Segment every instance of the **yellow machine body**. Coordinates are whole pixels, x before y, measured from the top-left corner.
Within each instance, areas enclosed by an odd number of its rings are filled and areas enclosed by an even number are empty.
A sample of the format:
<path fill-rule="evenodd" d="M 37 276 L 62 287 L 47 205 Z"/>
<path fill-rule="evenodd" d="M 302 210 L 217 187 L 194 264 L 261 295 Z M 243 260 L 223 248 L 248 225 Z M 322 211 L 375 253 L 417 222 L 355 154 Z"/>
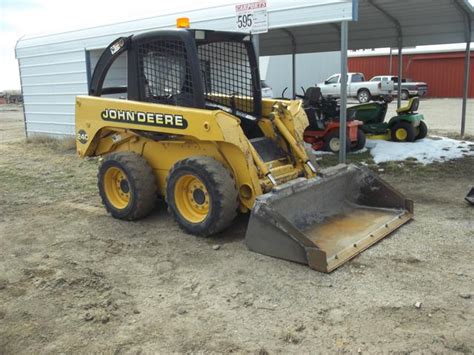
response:
<path fill-rule="evenodd" d="M 99 156 L 114 152 L 131 151 L 143 156 L 153 169 L 160 194 L 165 197 L 166 179 L 171 168 L 177 161 L 194 156 L 209 156 L 221 162 L 231 171 L 238 186 L 241 212 L 252 208 L 256 197 L 271 190 L 272 184 L 268 177 L 268 171 L 280 184 L 300 176 L 312 177 L 316 175 L 303 164 L 308 159 L 303 142 L 303 132 L 308 123 L 300 101 L 291 101 L 281 102 L 276 106 L 272 100 L 264 100 L 263 113 L 264 117 L 258 123 L 265 135 L 280 144 L 283 149 L 292 149 L 291 154 L 297 157 L 295 166 L 285 161 L 263 162 L 243 132 L 238 118 L 222 110 L 205 110 L 115 99 L 84 96 L 77 96 L 76 101 L 76 123 L 77 151 L 80 156 Z M 295 138 L 293 147 L 288 148 L 275 130 L 275 123 Z M 145 132 L 162 133 L 167 136 L 161 140 L 155 140 L 146 136 Z"/>

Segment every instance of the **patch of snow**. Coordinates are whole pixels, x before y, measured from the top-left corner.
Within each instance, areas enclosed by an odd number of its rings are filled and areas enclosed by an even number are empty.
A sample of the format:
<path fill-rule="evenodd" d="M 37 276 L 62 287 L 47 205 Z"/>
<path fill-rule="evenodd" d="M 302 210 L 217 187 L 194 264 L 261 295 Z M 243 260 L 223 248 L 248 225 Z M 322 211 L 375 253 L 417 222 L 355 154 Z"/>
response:
<path fill-rule="evenodd" d="M 365 147 L 361 149 L 356 151 L 351 151 L 350 154 L 359 154 L 364 153 L 368 151 L 367 147 Z"/>
<path fill-rule="evenodd" d="M 312 152 L 313 154 L 318 156 L 325 155 L 335 155 L 335 153 L 327 151 L 321 151 L 323 150 L 318 151 L 312 150 Z M 368 151 L 367 147 L 365 147 L 357 151 L 352 151 L 348 153 L 350 154 L 358 154 L 363 153 Z"/>
<path fill-rule="evenodd" d="M 314 155 L 318 156 L 323 155 L 334 155 L 335 153 L 328 151 L 324 151 L 320 150 L 318 151 L 314 150 L 312 151 Z"/>
<path fill-rule="evenodd" d="M 375 163 L 391 161 L 401 161 L 412 158 L 425 165 L 436 161 L 440 162 L 460 158 L 467 155 L 474 156 L 474 142 L 462 141 L 452 139 L 444 137 L 430 137 L 410 143 L 403 143 L 380 140 L 373 140 L 367 139 L 366 146 L 370 151 Z"/>

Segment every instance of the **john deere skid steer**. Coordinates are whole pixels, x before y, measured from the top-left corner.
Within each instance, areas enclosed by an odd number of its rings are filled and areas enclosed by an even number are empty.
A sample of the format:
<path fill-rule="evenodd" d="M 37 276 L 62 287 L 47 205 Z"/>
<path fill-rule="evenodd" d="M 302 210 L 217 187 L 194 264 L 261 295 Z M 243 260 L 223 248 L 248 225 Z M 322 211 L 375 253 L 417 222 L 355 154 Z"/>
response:
<path fill-rule="evenodd" d="M 299 101 L 262 100 L 257 60 L 250 38 L 247 34 L 198 30 L 177 29 L 158 31 L 119 38 L 107 47 L 97 63 L 90 82 L 89 96 L 78 96 L 76 102 L 77 151 L 80 156 L 103 156 L 98 175 L 99 192 L 106 209 L 115 218 L 134 221 L 151 213 L 158 196 L 165 197 L 170 212 L 185 232 L 200 236 L 213 235 L 230 226 L 237 213 L 252 212 L 245 241 L 250 249 L 263 254 L 307 264 L 317 270 L 329 272 L 388 234 L 413 216 L 413 203 L 366 169 L 354 166 L 339 166 L 321 174 L 310 160 L 303 143 L 303 133 L 309 122 Z M 104 87 L 104 82 L 111 66 L 119 56 L 127 56 L 127 87 Z"/>

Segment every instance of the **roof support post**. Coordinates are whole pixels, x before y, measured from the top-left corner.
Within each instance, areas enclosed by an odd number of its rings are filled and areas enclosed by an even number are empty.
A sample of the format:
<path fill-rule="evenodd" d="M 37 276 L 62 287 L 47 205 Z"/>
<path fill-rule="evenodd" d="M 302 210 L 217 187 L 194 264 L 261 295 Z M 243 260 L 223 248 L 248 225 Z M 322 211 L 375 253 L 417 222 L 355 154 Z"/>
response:
<path fill-rule="evenodd" d="M 348 71 L 347 62 L 348 40 L 348 21 L 342 21 L 341 24 L 341 62 L 340 95 L 341 99 L 340 104 L 340 124 L 339 139 L 340 143 L 339 156 L 339 163 L 344 164 L 346 163 L 347 125 L 347 75 Z"/>
<path fill-rule="evenodd" d="M 292 32 L 291 31 L 287 29 L 283 29 L 284 32 L 290 37 L 292 49 L 292 96 L 294 100 L 296 97 L 296 52 L 297 46 L 296 39 Z"/>
<path fill-rule="evenodd" d="M 397 98 L 397 108 L 401 108 L 401 91 L 402 87 L 403 69 L 403 56 L 402 52 L 403 44 L 401 36 L 398 40 L 398 74 L 397 72 L 398 77 Z"/>
<path fill-rule="evenodd" d="M 400 22 L 395 17 L 391 15 L 387 12 L 379 5 L 374 2 L 374 0 L 367 0 L 368 4 L 369 4 L 385 16 L 389 21 L 393 23 L 397 32 L 398 59 L 399 60 L 398 67 L 398 78 L 397 101 L 397 107 L 400 108 L 401 104 L 401 85 L 403 74 L 402 52 L 403 42 L 403 37 L 402 28 Z"/>
<path fill-rule="evenodd" d="M 259 35 L 257 34 L 253 34 L 252 33 L 251 38 L 254 48 L 257 60 L 257 65 L 259 65 L 259 56 L 260 52 L 259 47 L 260 42 L 259 39 Z"/>
<path fill-rule="evenodd" d="M 461 125 L 461 129 L 460 134 L 463 139 L 465 134 L 466 116 L 467 104 L 469 84 L 470 72 L 470 47 L 472 39 L 472 34 L 471 20 L 470 13 L 457 1 L 453 2 L 463 17 L 465 29 L 465 33 L 466 47 L 464 65 L 464 74 L 463 97 L 462 104 Z"/>
<path fill-rule="evenodd" d="M 464 138 L 465 133 L 466 119 L 467 102 L 468 96 L 469 81 L 470 73 L 470 48 L 471 40 L 470 40 L 466 42 L 466 49 L 464 67 L 464 84 L 463 97 L 462 106 L 461 129 L 461 138 Z"/>

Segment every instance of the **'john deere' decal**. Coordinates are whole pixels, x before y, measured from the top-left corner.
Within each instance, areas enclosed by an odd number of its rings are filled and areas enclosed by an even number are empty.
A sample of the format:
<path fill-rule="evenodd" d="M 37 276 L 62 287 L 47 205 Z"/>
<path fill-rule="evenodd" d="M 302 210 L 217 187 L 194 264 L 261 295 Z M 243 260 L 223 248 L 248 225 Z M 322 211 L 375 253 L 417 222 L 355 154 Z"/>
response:
<path fill-rule="evenodd" d="M 179 115 L 158 113 L 122 110 L 110 109 L 106 109 L 101 112 L 101 118 L 106 121 L 120 122 L 153 126 L 181 129 L 187 128 L 188 124 L 187 120 L 183 116 Z"/>

